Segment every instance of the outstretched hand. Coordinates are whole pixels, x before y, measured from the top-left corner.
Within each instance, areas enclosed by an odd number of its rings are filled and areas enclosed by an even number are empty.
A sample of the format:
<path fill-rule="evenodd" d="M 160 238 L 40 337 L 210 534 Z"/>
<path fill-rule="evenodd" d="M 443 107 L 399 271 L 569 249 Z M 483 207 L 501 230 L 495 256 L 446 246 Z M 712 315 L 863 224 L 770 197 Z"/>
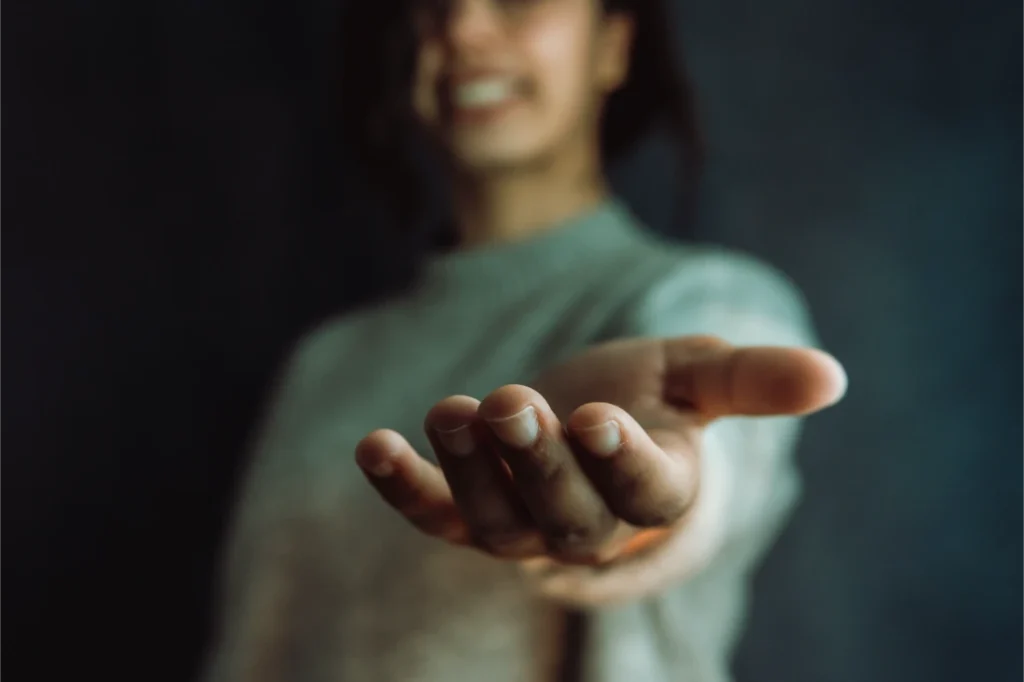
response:
<path fill-rule="evenodd" d="M 356 448 L 357 461 L 380 496 L 422 532 L 458 544 L 474 546 L 501 558 L 518 559 L 546 556 L 565 563 L 603 563 L 658 536 L 640 529 L 665 529 L 684 521 L 699 492 L 701 432 L 710 421 L 727 416 L 802 415 L 835 404 L 845 392 L 846 378 L 840 364 L 824 352 L 807 348 L 735 347 L 713 337 L 684 337 L 667 339 L 632 339 L 599 345 L 546 373 L 533 387 L 506 384 L 481 400 L 455 395 L 439 401 L 426 415 L 425 428 L 441 468 L 420 457 L 400 434 L 389 430 L 373 431 Z"/>

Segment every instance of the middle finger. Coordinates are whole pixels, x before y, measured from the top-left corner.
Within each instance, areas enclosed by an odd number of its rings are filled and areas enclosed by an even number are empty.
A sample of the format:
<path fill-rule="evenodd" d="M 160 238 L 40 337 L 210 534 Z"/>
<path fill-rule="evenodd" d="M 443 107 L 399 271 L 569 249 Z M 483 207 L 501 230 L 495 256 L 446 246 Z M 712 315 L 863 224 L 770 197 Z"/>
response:
<path fill-rule="evenodd" d="M 566 440 L 560 423 L 543 397 L 537 392 L 525 386 L 509 385 L 494 391 L 481 403 L 478 413 L 491 430 L 496 449 L 511 471 L 514 485 L 543 535 L 549 550 L 562 558 L 570 560 L 590 560 L 618 527 L 618 521 L 580 468 Z"/>
<path fill-rule="evenodd" d="M 477 417 L 478 400 L 465 396 L 452 396 L 441 401 L 430 410 L 426 418 L 426 431 L 452 493 L 455 503 L 471 533 L 474 544 L 493 554 L 508 558 L 528 557 L 543 553 L 544 548 L 525 508 L 512 488 L 507 471 L 489 447 L 486 431 Z"/>

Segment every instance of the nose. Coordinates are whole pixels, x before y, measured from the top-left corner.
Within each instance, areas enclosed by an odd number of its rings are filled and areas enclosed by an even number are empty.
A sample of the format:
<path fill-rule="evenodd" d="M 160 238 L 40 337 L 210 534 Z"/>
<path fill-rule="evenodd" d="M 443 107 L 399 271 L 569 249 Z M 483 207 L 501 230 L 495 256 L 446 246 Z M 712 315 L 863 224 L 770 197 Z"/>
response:
<path fill-rule="evenodd" d="M 493 0 L 451 0 L 446 19 L 446 37 L 452 48 L 477 48 L 488 44 L 493 41 L 500 29 L 500 18 L 495 8 Z"/>

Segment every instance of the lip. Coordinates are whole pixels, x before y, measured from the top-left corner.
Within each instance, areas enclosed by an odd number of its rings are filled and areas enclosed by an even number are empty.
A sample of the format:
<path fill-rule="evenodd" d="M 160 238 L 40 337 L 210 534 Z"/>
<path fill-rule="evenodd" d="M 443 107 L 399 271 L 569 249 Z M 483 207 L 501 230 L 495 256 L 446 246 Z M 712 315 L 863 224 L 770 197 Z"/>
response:
<path fill-rule="evenodd" d="M 498 78 L 514 80 L 516 75 L 507 70 L 501 69 L 478 68 L 476 69 L 462 69 L 448 73 L 442 80 L 445 87 L 448 88 L 476 80 L 494 78 Z"/>
<path fill-rule="evenodd" d="M 521 100 L 517 99 L 510 99 L 500 104 L 467 108 L 455 107 L 449 104 L 447 108 L 447 119 L 456 126 L 475 126 L 484 125 L 498 121 L 517 107 Z"/>

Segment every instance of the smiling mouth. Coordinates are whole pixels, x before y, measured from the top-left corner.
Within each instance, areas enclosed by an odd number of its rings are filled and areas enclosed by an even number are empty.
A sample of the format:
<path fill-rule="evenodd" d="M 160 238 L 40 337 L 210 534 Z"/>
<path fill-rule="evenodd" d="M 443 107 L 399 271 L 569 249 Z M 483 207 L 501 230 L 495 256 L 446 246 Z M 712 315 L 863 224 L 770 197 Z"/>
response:
<path fill-rule="evenodd" d="M 448 109 L 454 123 L 485 123 L 497 119 L 522 100 L 522 90 L 517 80 L 503 76 L 488 76 L 462 80 L 451 84 L 446 90 Z"/>

